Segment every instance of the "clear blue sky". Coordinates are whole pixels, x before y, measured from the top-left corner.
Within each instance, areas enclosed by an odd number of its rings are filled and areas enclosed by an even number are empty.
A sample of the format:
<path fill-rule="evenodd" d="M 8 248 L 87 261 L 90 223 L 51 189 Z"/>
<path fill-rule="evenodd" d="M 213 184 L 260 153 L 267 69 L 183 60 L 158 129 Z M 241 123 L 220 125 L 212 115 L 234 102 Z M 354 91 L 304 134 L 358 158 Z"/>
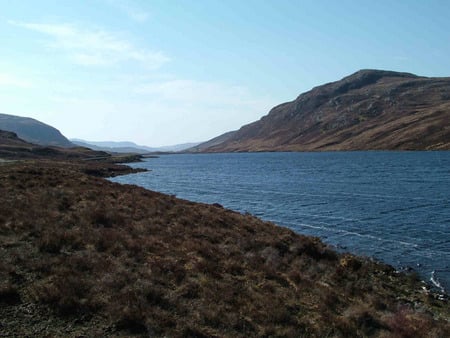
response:
<path fill-rule="evenodd" d="M 186 1 L 58 0 L 20 1 L 0 0 L 0 96 L 2 113 L 33 117 L 58 128 L 67 136 L 92 140 L 126 140 L 153 146 L 205 140 L 258 119 L 267 113 L 274 105 L 291 100 L 315 86 L 341 78 L 363 68 L 371 68 L 410 72 L 425 76 L 450 76 L 450 0 L 311 1 L 197 0 Z"/>

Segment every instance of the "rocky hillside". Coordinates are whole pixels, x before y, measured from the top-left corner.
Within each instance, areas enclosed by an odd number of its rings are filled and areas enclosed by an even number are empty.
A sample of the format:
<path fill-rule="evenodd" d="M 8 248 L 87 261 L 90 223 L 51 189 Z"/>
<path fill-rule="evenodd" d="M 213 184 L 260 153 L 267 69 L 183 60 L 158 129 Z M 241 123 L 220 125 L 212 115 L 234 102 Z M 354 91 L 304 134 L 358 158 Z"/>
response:
<path fill-rule="evenodd" d="M 0 114 L 0 129 L 2 130 L 14 132 L 22 139 L 31 143 L 40 145 L 49 146 L 70 147 L 74 147 L 74 145 L 56 129 L 37 120 L 30 118 L 4 114 Z"/>
<path fill-rule="evenodd" d="M 198 151 L 217 152 L 242 151 L 305 151 L 348 150 L 393 150 L 398 149 L 411 150 L 450 149 L 450 78 L 432 78 L 422 77 L 407 73 L 375 70 L 362 70 L 339 81 L 319 86 L 299 96 L 296 100 L 274 107 L 268 114 L 258 121 L 242 127 L 241 129 L 225 136 L 222 143 L 197 147 Z"/>

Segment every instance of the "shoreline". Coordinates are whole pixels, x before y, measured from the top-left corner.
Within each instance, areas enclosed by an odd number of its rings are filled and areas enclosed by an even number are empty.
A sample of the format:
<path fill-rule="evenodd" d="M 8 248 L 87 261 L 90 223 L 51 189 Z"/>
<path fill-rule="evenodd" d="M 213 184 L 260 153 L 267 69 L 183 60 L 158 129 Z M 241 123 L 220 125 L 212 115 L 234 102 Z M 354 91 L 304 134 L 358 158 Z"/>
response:
<path fill-rule="evenodd" d="M 443 298 L 448 299 L 450 296 L 450 290 L 443 286 L 437 277 L 435 276 L 436 272 L 435 268 L 432 269 L 425 272 L 420 272 L 416 267 L 409 265 L 397 265 L 387 262 L 381 258 L 378 258 L 372 255 L 363 253 L 357 253 L 353 251 L 349 251 L 348 248 L 339 248 L 339 244 L 328 243 L 319 236 L 324 242 L 332 248 L 337 251 L 344 254 L 348 253 L 354 255 L 372 260 L 384 264 L 389 265 L 399 273 L 417 274 L 418 276 L 426 286 L 428 290 L 437 294 L 438 294 L 437 298 Z M 255 216 L 266 222 L 272 222 L 277 226 L 289 229 L 301 235 L 310 236 L 317 236 L 319 235 L 309 235 L 305 234 L 291 226 L 278 224 L 275 220 L 260 218 L 260 216 Z M 415 152 L 450 152 L 450 150 L 416 150 L 408 151 L 398 150 L 400 151 L 392 150 L 375 150 L 370 152 L 400 152 L 404 153 Z M 219 154 L 217 153 L 174 153 L 172 154 L 163 154 L 166 155 L 186 155 L 209 154 Z M 206 203 L 200 201 L 192 200 L 187 200 L 197 203 Z M 230 208 L 230 210 L 240 213 L 243 213 L 241 211 Z M 168 194 L 164 191 L 154 190 L 161 193 Z M 355 152 L 368 152 L 364 150 L 359 150 Z M 235 153 L 220 153 L 226 155 Z M 344 151 L 344 153 L 353 152 L 355 151 Z M 321 152 L 306 152 L 309 153 L 323 153 Z M 261 152 L 252 152 L 259 155 Z M 239 152 L 242 154 L 247 154 L 247 152 Z M 138 162 L 131 162 L 128 164 L 133 164 Z M 152 162 L 150 161 L 145 161 L 145 157 L 143 162 Z M 336 153 L 334 150 L 329 153 Z M 137 168 L 135 164 L 132 168 Z M 141 169 L 145 169 L 144 167 L 140 167 Z M 121 183 L 124 184 L 131 184 L 129 183 Z M 207 203 L 214 204 L 214 203 L 207 202 Z M 137 185 L 143 187 L 145 186 Z"/>
<path fill-rule="evenodd" d="M 390 266 L 352 255 L 336 253 L 317 238 L 303 236 L 283 227 L 213 205 L 191 202 L 131 185 L 114 183 L 88 173 L 95 168 L 95 174 L 124 173 L 122 166 L 111 168 L 111 164 L 40 161 L 31 161 L 0 166 L 0 181 L 5 192 L 0 198 L 3 207 L 0 213 L 0 250 L 4 258 L 0 270 L 4 283 L 0 288 L 0 320 L 4 334 L 29 335 L 60 335 L 71 336 L 95 334 L 104 336 L 131 335 L 178 336 L 183 335 L 240 337 L 268 335 L 310 336 L 339 335 L 386 333 L 400 334 L 398 324 L 417 335 L 423 335 L 424 328 L 445 336 L 450 330 L 450 309 L 447 301 L 439 301 L 421 289 L 421 283 L 411 275 L 397 274 Z M 418 321 L 423 324 L 420 329 L 412 324 Z"/>

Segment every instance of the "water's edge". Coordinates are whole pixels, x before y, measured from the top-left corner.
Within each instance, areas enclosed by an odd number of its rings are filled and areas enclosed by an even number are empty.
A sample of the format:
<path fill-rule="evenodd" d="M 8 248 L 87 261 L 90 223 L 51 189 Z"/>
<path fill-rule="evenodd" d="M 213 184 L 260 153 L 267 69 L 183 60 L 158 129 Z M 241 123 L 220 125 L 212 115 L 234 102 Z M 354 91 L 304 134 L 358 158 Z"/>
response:
<path fill-rule="evenodd" d="M 123 176 L 111 179 L 116 182 L 136 184 L 149 189 L 176 195 L 181 198 L 204 203 L 219 203 L 225 207 L 242 213 L 249 212 L 260 218 L 289 228 L 301 234 L 317 236 L 340 251 L 349 251 L 355 254 L 370 257 L 394 266 L 397 270 L 414 270 L 443 293 L 450 283 L 450 251 L 449 214 L 444 207 L 449 201 L 449 176 L 450 152 L 435 153 L 415 152 L 402 153 L 390 152 L 357 152 L 344 154 L 308 153 L 304 154 L 288 153 L 166 155 L 130 165 L 152 170 L 150 172 Z"/>

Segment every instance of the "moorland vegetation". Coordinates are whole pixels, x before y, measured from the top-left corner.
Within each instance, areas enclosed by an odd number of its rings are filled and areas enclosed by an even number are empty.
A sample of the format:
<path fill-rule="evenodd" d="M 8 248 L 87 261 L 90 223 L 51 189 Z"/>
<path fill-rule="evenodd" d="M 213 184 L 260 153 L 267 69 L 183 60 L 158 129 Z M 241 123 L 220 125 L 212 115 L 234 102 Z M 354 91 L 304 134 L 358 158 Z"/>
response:
<path fill-rule="evenodd" d="M 338 253 L 317 238 L 304 236 L 249 215 L 227 210 L 220 206 L 195 203 L 130 185 L 122 185 L 108 181 L 102 177 L 133 172 L 130 167 L 114 164 L 111 159 L 86 160 L 51 156 L 20 160 L 17 152 L 13 161 L 0 163 L 0 336 L 90 336 L 245 337 L 259 336 L 272 337 L 446 337 L 450 336 L 450 308 L 447 298 L 433 293 L 413 274 L 398 273 L 390 266 L 346 253 Z"/>

